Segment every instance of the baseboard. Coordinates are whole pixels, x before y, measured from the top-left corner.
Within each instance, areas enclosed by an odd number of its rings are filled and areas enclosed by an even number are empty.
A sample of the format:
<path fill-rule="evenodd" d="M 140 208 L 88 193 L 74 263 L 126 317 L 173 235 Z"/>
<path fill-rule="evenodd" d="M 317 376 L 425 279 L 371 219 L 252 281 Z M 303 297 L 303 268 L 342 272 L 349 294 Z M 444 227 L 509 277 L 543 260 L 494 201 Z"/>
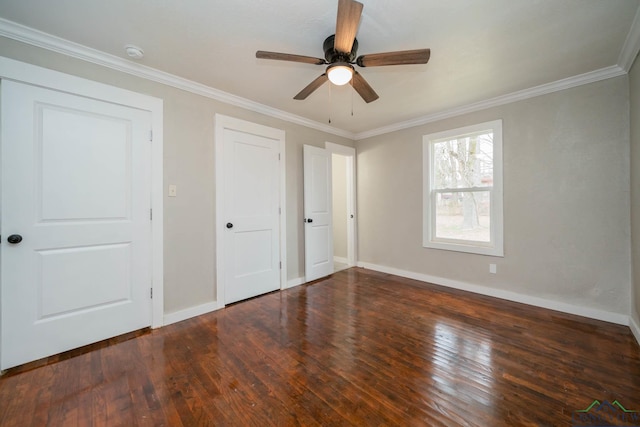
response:
<path fill-rule="evenodd" d="M 638 322 L 638 316 L 632 314 L 629 318 L 629 327 L 639 345 L 640 345 L 640 325 Z"/>
<path fill-rule="evenodd" d="M 402 270 L 390 267 L 363 262 L 358 262 L 358 266 L 363 268 L 426 282 L 470 292 L 534 306 L 608 322 L 627 326 L 630 325 L 630 317 L 626 315 L 597 309 L 579 306 L 517 293 L 468 283 L 429 275 Z"/>
<path fill-rule="evenodd" d="M 344 257 L 342 257 L 334 256 L 333 259 L 335 263 L 348 264 L 348 259 Z"/>
<path fill-rule="evenodd" d="M 224 307 L 224 304 L 218 304 L 218 302 L 214 301 L 185 309 L 164 315 L 163 319 L 164 323 L 163 326 L 182 321 L 217 310 Z M 305 283 L 305 277 L 299 277 L 287 281 L 287 285 L 286 289 L 294 287 Z"/>
<path fill-rule="evenodd" d="M 214 301 L 185 309 L 164 315 L 163 320 L 165 326 L 205 314 L 219 309 L 224 307 L 224 305 L 220 305 L 217 301 Z"/>
<path fill-rule="evenodd" d="M 287 289 L 297 286 L 298 286 L 305 283 L 305 278 L 303 277 L 300 277 L 296 278 L 288 280 L 287 285 Z"/>

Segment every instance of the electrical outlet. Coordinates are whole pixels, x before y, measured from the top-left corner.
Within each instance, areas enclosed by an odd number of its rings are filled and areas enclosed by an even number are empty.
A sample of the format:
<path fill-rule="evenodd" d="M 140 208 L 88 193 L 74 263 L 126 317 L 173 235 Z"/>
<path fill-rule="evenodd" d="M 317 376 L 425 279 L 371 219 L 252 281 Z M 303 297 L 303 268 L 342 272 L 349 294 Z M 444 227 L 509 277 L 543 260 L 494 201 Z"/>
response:
<path fill-rule="evenodd" d="M 490 264 L 489 267 L 489 271 L 491 274 L 495 274 L 497 273 L 497 269 L 496 264 Z"/>

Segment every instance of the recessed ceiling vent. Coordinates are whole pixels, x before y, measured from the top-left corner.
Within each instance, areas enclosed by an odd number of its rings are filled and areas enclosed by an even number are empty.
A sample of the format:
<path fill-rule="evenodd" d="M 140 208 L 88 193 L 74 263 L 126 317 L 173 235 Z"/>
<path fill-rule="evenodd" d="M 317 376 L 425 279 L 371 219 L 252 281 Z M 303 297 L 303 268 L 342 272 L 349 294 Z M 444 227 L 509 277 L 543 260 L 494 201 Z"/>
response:
<path fill-rule="evenodd" d="M 129 57 L 133 59 L 139 59 L 143 58 L 144 54 L 144 51 L 140 48 L 136 46 L 132 45 L 126 45 L 124 48 L 127 55 Z"/>

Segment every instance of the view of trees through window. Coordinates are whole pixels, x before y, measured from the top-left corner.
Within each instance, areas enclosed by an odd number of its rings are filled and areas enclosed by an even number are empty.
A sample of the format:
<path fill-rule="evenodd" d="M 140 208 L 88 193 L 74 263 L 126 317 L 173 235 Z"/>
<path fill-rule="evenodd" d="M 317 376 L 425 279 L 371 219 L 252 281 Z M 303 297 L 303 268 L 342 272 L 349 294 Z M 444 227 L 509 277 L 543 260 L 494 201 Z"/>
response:
<path fill-rule="evenodd" d="M 435 237 L 439 238 L 483 242 L 491 242 L 490 223 L 491 192 L 493 187 L 493 131 L 485 131 L 443 140 L 432 141 L 433 195 L 435 199 Z"/>

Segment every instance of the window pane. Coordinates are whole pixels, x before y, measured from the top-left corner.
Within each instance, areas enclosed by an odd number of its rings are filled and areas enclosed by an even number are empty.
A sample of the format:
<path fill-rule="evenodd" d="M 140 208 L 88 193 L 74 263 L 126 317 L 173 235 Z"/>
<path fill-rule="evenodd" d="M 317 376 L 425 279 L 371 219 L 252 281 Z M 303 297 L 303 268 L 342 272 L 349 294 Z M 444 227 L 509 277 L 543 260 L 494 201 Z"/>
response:
<path fill-rule="evenodd" d="M 475 191 L 473 192 L 462 192 L 436 193 L 436 211 L 435 238 L 440 239 L 447 239 L 466 240 L 490 243 L 490 191 Z"/>
<path fill-rule="evenodd" d="M 493 132 L 482 131 L 477 133 L 433 142 L 433 149 L 434 189 L 485 187 L 493 185 Z"/>
<path fill-rule="evenodd" d="M 423 202 L 423 247 L 448 250 L 494 256 L 504 256 L 503 240 L 502 119 L 439 132 L 423 136 L 423 181 L 424 185 Z"/>

